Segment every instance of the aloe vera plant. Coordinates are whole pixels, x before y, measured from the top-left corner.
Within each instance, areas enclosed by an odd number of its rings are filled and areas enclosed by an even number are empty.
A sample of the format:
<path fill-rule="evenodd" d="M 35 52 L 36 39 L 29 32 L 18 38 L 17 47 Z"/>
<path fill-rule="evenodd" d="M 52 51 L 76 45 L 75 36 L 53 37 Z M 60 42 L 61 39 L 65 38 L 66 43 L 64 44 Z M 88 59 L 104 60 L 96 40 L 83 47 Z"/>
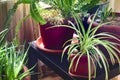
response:
<path fill-rule="evenodd" d="M 97 63 L 99 67 L 104 69 L 105 71 L 105 80 L 108 80 L 109 64 L 107 60 L 107 57 L 106 57 L 104 52 L 101 49 L 97 48 L 99 44 L 100 45 L 103 46 L 107 51 L 110 57 L 111 61 L 113 65 L 115 64 L 115 60 L 116 58 L 119 64 L 120 67 L 120 59 L 115 51 L 120 52 L 120 50 L 114 46 L 119 45 L 120 45 L 120 44 L 106 40 L 103 39 L 106 38 L 112 38 L 118 41 L 120 41 L 118 38 L 111 34 L 107 32 L 103 32 L 99 33 L 96 34 L 96 31 L 102 26 L 109 23 L 109 22 L 101 24 L 100 24 L 96 27 L 92 28 L 92 24 L 94 21 L 96 14 L 95 15 L 92 20 L 87 31 L 86 32 L 82 23 L 79 19 L 79 18 L 75 16 L 76 24 L 75 26 L 72 22 L 70 22 L 72 26 L 62 25 L 65 27 L 71 28 L 72 29 L 76 31 L 77 37 L 74 38 L 67 41 L 65 44 L 70 41 L 72 41 L 77 40 L 78 42 L 71 44 L 70 44 L 66 46 L 65 47 L 62 54 L 62 60 L 64 55 L 67 51 L 68 56 L 67 59 L 70 60 L 71 53 L 72 55 L 75 50 L 76 55 L 75 53 L 75 55 L 71 61 L 70 62 L 69 71 L 70 69 L 74 63 L 73 63 L 77 56 L 78 58 L 76 62 L 75 69 L 76 71 L 78 67 L 81 67 L 77 65 L 80 63 L 79 62 L 79 60 L 80 60 L 82 56 L 86 55 L 88 60 L 88 79 L 91 80 L 91 65 L 90 63 L 94 64 L 94 77 L 96 77 L 96 72 L 97 74 L 96 67 L 96 63 Z M 99 55 L 99 59 L 98 57 Z"/>
<path fill-rule="evenodd" d="M 5 36 L 7 33 L 8 29 L 6 29 L 0 32 L 0 34 L 1 41 L 0 42 L 0 80 L 21 80 L 25 77 L 32 74 L 32 72 L 30 72 L 32 68 L 27 70 L 26 72 L 22 72 L 21 74 L 21 70 L 22 71 L 25 64 L 25 62 L 27 54 L 28 48 L 25 52 L 25 49 L 23 45 L 22 48 L 18 48 L 22 46 L 17 47 L 19 46 L 17 45 L 16 47 L 16 44 L 10 43 L 6 41 L 4 43 L 3 41 L 6 36 Z"/>
<path fill-rule="evenodd" d="M 27 72 L 20 73 L 20 72 L 23 68 L 24 65 L 22 64 L 24 64 L 27 53 L 28 52 L 24 52 L 24 50 L 20 50 L 22 51 L 18 50 L 17 52 L 16 48 L 18 48 L 16 46 L 12 44 L 13 45 L 9 47 L 7 43 L 6 43 L 4 47 L 0 49 L 1 53 L 0 51 L 0 54 L 3 54 L 3 58 L 2 56 L 1 60 L 4 60 L 3 63 L 0 63 L 2 69 L 2 73 L 0 77 L 1 77 L 1 80 L 21 80 L 26 76 L 30 75 L 30 70 L 26 71 Z"/>

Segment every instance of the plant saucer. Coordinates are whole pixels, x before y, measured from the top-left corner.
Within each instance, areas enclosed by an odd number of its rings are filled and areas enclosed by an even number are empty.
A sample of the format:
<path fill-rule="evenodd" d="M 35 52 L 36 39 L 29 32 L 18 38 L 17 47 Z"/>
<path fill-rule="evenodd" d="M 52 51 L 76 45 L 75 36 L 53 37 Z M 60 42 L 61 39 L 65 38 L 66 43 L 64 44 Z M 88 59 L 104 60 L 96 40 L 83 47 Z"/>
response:
<path fill-rule="evenodd" d="M 36 44 L 39 49 L 47 52 L 55 54 L 59 54 L 62 53 L 63 50 L 57 50 L 49 49 L 45 48 L 43 42 L 42 43 L 42 38 L 40 37 L 36 40 Z"/>
<path fill-rule="evenodd" d="M 69 71 L 70 72 L 68 72 L 70 76 L 78 78 L 88 78 L 88 76 L 84 75 L 80 75 L 74 74 Z M 95 78 L 96 77 L 92 75 L 91 78 Z"/>

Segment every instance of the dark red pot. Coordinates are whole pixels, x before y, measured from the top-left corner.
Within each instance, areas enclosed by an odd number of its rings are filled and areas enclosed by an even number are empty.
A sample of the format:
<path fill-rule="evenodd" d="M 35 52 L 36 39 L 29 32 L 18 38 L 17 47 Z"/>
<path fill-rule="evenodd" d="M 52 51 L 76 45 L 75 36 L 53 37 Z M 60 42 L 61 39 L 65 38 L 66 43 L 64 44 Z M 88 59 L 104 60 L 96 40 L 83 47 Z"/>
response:
<path fill-rule="evenodd" d="M 69 74 L 72 76 L 77 77 L 87 77 L 88 79 L 88 60 L 86 55 L 82 56 L 78 64 L 77 70 L 75 72 L 75 66 L 78 59 L 78 58 L 77 56 L 73 62 L 72 66 L 69 70 Z M 91 77 L 93 77 L 94 71 L 94 67 L 91 61 Z M 74 54 L 70 56 L 70 59 L 72 59 L 75 55 Z"/>
<path fill-rule="evenodd" d="M 120 40 L 120 26 L 112 25 L 105 25 L 101 27 L 100 27 L 97 32 L 97 33 L 104 32 L 109 32 L 113 34 L 117 37 L 118 37 L 119 40 Z M 119 45 L 120 43 L 120 41 L 115 40 L 116 39 L 105 39 L 107 40 L 118 43 Z M 102 47 L 98 47 L 101 49 L 102 49 L 102 50 L 107 56 L 108 57 L 109 57 L 107 52 L 106 49 L 105 49 Z M 93 22 L 92 27 L 95 27 L 99 25 L 99 23 L 95 22 Z M 89 25 L 92 19 L 93 15 L 91 15 L 88 19 L 88 20 Z M 120 16 L 120 13 L 115 13 L 116 16 Z M 120 52 L 119 54 L 116 50 L 116 52 L 120 58 Z M 116 46 L 119 50 L 120 50 L 120 46 Z"/>
<path fill-rule="evenodd" d="M 51 25 L 48 21 L 48 23 L 44 25 L 40 25 L 40 31 L 43 43 L 45 48 L 50 49 L 58 50 L 62 50 L 63 49 L 63 45 L 65 42 L 73 37 L 73 32 L 75 31 L 69 28 L 63 27 L 58 26 L 60 27 L 56 27 L 48 29 L 47 28 L 52 26 L 54 25 Z"/>

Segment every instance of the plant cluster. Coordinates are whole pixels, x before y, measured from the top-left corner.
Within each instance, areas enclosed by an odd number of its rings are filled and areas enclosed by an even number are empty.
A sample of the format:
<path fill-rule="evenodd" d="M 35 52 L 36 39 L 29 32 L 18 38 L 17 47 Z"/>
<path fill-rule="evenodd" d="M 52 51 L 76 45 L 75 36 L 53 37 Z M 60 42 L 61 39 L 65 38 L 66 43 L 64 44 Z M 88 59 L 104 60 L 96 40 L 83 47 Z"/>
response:
<path fill-rule="evenodd" d="M 94 0 L 48 0 L 50 1 L 46 0 L 42 0 L 40 1 L 47 2 L 47 4 L 51 5 L 52 8 L 58 9 L 64 18 L 68 18 L 72 16 L 73 13 L 81 13 L 89 11 L 88 10 L 96 5 L 96 3 L 97 3 L 101 0 L 92 1 Z"/>
<path fill-rule="evenodd" d="M 68 19 L 72 17 L 75 21 L 75 24 L 70 21 L 67 21 L 73 26 L 63 25 L 62 24 L 63 27 L 67 27 L 72 29 L 76 31 L 77 37 L 74 38 L 67 41 L 64 45 L 65 45 L 69 42 L 74 41 L 72 40 L 77 40 L 78 42 L 65 46 L 65 47 L 62 54 L 62 59 L 67 50 L 68 56 L 68 60 L 70 60 L 70 55 L 74 52 L 76 53 L 75 57 L 71 60 L 69 69 L 70 69 L 76 57 L 78 57 L 78 58 L 75 69 L 76 71 L 78 66 L 79 61 L 83 55 L 86 55 L 88 59 L 88 72 L 89 80 L 91 79 L 91 64 L 89 63 L 93 63 L 94 65 L 94 75 L 96 78 L 96 64 L 94 63 L 97 63 L 100 68 L 104 68 L 106 76 L 106 79 L 108 79 L 109 65 L 109 64 L 105 55 L 103 51 L 96 47 L 100 45 L 104 47 L 107 51 L 110 57 L 111 61 L 114 66 L 115 62 L 115 59 L 117 59 L 120 66 L 120 60 L 116 53 L 116 51 L 120 53 L 120 52 L 115 46 L 120 44 L 115 43 L 104 39 L 107 38 L 112 38 L 118 41 L 120 41 L 118 38 L 109 33 L 105 32 L 100 33 L 96 34 L 96 31 L 102 26 L 109 23 L 109 22 L 104 23 L 92 28 L 92 24 L 97 14 L 95 14 L 95 15 L 87 30 L 85 30 L 85 26 L 83 25 L 81 19 L 80 21 L 80 16 L 75 16 L 78 15 L 85 16 L 86 12 L 90 9 L 94 7 L 100 0 L 18 0 L 14 5 L 12 9 L 9 10 L 8 14 L 4 28 L 7 28 L 10 24 L 12 18 L 19 4 L 30 4 L 30 14 L 27 16 L 32 16 L 33 19 L 38 22 L 42 25 L 46 24 L 47 19 L 48 21 L 52 20 L 52 23 L 55 24 L 59 24 L 58 26 L 61 26 L 61 25 L 62 19 Z M 18 79 L 22 79 L 23 77 L 27 75 L 27 74 L 29 72 L 18 75 L 21 70 L 23 65 L 22 65 L 25 59 L 26 53 L 25 51 L 25 55 L 20 56 L 18 55 L 24 53 L 24 50 L 21 51 L 17 50 L 16 49 L 17 46 L 13 44 L 10 47 L 6 42 L 3 46 L 2 43 L 5 36 L 3 33 L 4 31 L 0 33 L 1 34 L 4 36 L 0 39 L 2 40 L 0 46 L 0 51 L 1 56 L 0 57 L 0 61 L 5 64 L 4 65 L 0 64 L 0 75 L 2 75 L 1 79 L 4 78 L 8 80 Z M 101 12 L 100 11 L 98 17 L 100 17 L 102 21 L 106 21 L 105 20 L 111 13 L 111 8 L 108 12 L 108 8 L 109 7 L 105 8 L 105 13 Z M 40 1 L 44 2 L 47 4 L 49 4 L 52 9 L 46 9 L 40 8 L 39 3 Z M 13 75 L 8 75 L 8 74 L 12 74 Z M 55 19 L 56 21 L 56 22 L 54 21 Z M 21 20 L 20 24 L 22 22 Z M 55 25 L 56 28 L 57 25 Z M 4 75 L 1 74 L 4 73 Z M 52 28 L 55 26 L 51 27 Z"/>
<path fill-rule="evenodd" d="M 18 46 L 13 43 L 10 43 L 6 41 L 4 43 L 2 40 L 4 40 L 5 36 L 4 34 L 7 33 L 8 29 L 6 29 L 0 32 L 0 34 L 1 39 L 2 39 L 0 42 L 0 80 L 21 80 L 25 77 L 31 74 L 32 72 L 29 71 L 32 69 L 32 68 L 24 72 L 23 69 L 25 65 L 23 64 L 25 64 L 25 60 L 27 55 L 27 51 L 23 50 L 25 49 L 24 46 Z"/>
<path fill-rule="evenodd" d="M 94 77 L 96 77 L 96 66 L 99 66 L 100 68 L 104 68 L 106 76 L 105 75 L 106 80 L 108 80 L 109 64 L 107 60 L 107 58 L 102 50 L 98 48 L 99 46 L 100 45 L 104 47 L 107 51 L 110 57 L 111 61 L 113 65 L 115 64 L 115 60 L 116 58 L 119 63 L 120 66 L 120 58 L 117 56 L 116 51 L 120 53 L 120 50 L 114 46 L 118 45 L 120 45 L 116 43 L 111 41 L 105 40 L 105 38 L 112 38 L 118 41 L 120 41 L 118 38 L 111 34 L 107 32 L 104 32 L 98 33 L 96 35 L 96 31 L 102 26 L 109 23 L 109 22 L 101 24 L 93 28 L 92 29 L 92 24 L 95 18 L 96 14 L 95 15 L 92 20 L 89 26 L 87 31 L 85 31 L 85 27 L 84 26 L 78 17 L 75 16 L 76 25 L 71 22 L 70 22 L 72 26 L 68 26 L 66 25 L 63 27 L 67 27 L 72 29 L 76 31 L 77 37 L 74 38 L 67 41 L 65 44 L 69 42 L 70 41 L 72 41 L 77 40 L 78 42 L 73 43 L 66 46 L 65 47 L 62 54 L 62 60 L 64 55 L 67 51 L 68 56 L 68 60 L 70 60 L 70 58 L 71 54 L 75 53 L 75 57 L 71 60 L 69 68 L 70 69 L 73 64 L 74 60 L 76 60 L 76 57 L 78 57 L 78 58 L 76 62 L 75 69 L 76 70 L 78 69 L 76 68 L 81 66 L 78 66 L 78 64 L 82 56 L 86 55 L 88 59 L 88 71 L 89 73 L 88 72 L 89 77 L 88 79 L 90 80 L 91 78 L 91 63 L 94 64 Z M 98 65 L 95 64 L 97 63 Z"/>
<path fill-rule="evenodd" d="M 65 19 L 68 19 L 72 17 L 73 13 L 74 14 L 86 15 L 84 14 L 88 12 L 87 11 L 95 6 L 100 0 L 94 0 L 96 1 L 90 0 L 41 0 L 39 1 L 45 2 L 45 3 L 50 5 L 52 9 L 54 9 L 59 12 L 57 13 L 63 16 L 62 17 Z M 38 13 L 36 10 L 37 7 L 33 7 L 31 4 L 31 15 L 33 18 L 34 19 L 42 24 L 43 22 L 43 25 L 45 21 L 43 19 L 41 23 L 40 20 L 36 17 L 39 15 L 35 13 Z M 41 10 L 40 13 L 42 12 Z M 33 14 L 35 15 L 32 15 Z"/>
<path fill-rule="evenodd" d="M 100 1 L 102 0 L 94 0 L 96 1 L 92 0 L 18 0 L 8 12 L 8 13 L 5 23 L 4 28 L 10 27 L 9 26 L 13 16 L 16 11 L 18 7 L 18 5 L 23 4 L 29 4 L 30 6 L 30 14 L 34 20 L 42 24 L 45 24 L 46 22 L 44 18 L 40 15 L 41 12 L 38 6 L 39 6 L 39 2 L 41 1 L 46 3 L 50 5 L 53 9 L 57 10 L 59 13 L 60 14 L 64 17 L 62 18 L 68 18 L 72 16 L 72 14 L 82 13 L 81 14 L 82 16 L 82 14 L 84 15 L 88 10 L 92 8 Z"/>

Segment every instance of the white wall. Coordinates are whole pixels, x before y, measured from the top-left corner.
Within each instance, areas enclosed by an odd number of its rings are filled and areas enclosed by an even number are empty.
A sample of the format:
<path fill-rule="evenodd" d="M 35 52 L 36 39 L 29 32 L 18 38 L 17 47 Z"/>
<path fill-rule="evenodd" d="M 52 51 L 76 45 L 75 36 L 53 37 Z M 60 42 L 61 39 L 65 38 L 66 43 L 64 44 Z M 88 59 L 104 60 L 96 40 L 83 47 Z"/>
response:
<path fill-rule="evenodd" d="M 112 8 L 114 12 L 120 12 L 120 0 L 110 0 L 110 8 Z"/>

